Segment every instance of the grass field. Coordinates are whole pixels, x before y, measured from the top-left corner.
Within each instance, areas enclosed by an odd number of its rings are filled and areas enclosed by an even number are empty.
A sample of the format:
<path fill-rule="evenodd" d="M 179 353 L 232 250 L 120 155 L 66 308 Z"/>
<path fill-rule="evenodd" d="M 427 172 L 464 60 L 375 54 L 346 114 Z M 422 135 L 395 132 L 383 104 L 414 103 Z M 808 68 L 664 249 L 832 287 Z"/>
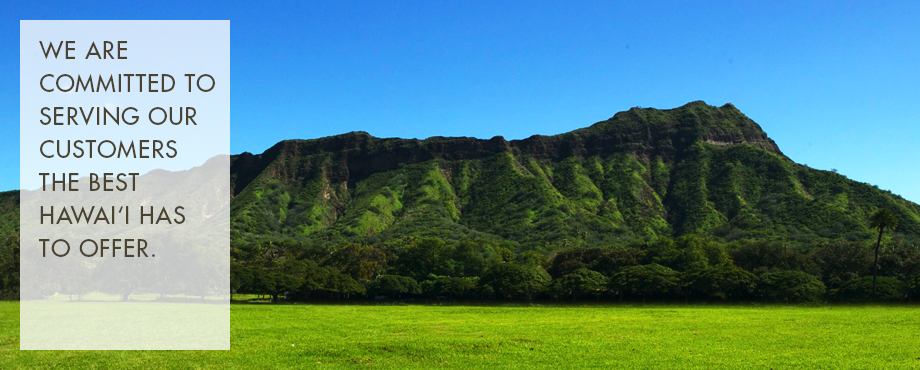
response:
<path fill-rule="evenodd" d="M 0 302 L 0 368 L 231 368 L 254 369 L 283 368 L 573 368 L 765 368 L 920 368 L 920 307 L 875 306 L 765 307 L 674 306 L 491 306 L 357 306 L 335 305 L 232 305 L 232 351 L 18 351 L 18 302 Z"/>

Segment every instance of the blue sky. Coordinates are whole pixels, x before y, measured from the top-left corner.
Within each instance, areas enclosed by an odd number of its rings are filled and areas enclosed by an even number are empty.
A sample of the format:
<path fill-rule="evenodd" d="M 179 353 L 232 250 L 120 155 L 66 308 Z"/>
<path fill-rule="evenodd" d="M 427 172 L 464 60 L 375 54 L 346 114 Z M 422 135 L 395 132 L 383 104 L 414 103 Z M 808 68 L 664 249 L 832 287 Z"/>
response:
<path fill-rule="evenodd" d="M 759 123 L 791 159 L 821 169 L 830 169 L 920 202 L 920 72 L 920 2 L 707 2 L 703 5 L 686 2 L 453 2 L 431 1 L 407 2 L 338 1 L 298 3 L 217 2 L 189 4 L 185 2 L 4 2 L 0 7 L 0 97 L 0 174 L 0 191 L 18 188 L 18 37 L 19 19 L 231 19 L 232 117 L 232 151 L 260 153 L 278 141 L 293 138 L 312 138 L 359 130 L 383 137 L 460 136 L 522 138 L 535 134 L 555 134 L 586 126 L 634 106 L 671 108 L 699 99 L 717 106 L 730 102 Z"/>

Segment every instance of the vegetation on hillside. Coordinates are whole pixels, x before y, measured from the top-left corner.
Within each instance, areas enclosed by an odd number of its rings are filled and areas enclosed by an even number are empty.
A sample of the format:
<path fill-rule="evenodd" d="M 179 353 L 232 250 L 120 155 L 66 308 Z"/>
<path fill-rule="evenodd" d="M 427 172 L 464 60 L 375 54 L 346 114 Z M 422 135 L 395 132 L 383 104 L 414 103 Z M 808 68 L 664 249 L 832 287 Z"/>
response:
<path fill-rule="evenodd" d="M 522 140 L 456 138 L 380 139 L 361 132 L 311 140 L 283 141 L 258 156 L 246 152 L 231 159 L 231 226 L 232 288 L 237 292 L 301 299 L 408 298 L 459 299 L 760 300 L 798 302 L 842 298 L 864 288 L 859 279 L 875 274 L 902 282 L 884 285 L 905 300 L 917 295 L 920 234 L 920 206 L 898 196 L 833 172 L 808 168 L 787 158 L 759 126 L 730 104 L 720 107 L 695 102 L 670 110 L 634 108 L 586 128 L 554 136 L 536 136 Z M 869 218 L 880 209 L 897 222 L 881 225 Z M 0 221 L 0 227 L 10 228 L 9 216 L 13 205 Z M 878 247 L 874 265 L 870 246 Z"/>
<path fill-rule="evenodd" d="M 425 140 L 379 139 L 360 132 L 320 139 L 282 142 L 259 156 L 243 153 L 232 161 L 232 227 L 234 240 L 249 243 L 290 238 L 313 244 L 337 245 L 345 241 L 368 245 L 410 237 L 435 237 L 451 243 L 478 238 L 506 244 L 515 252 L 534 251 L 548 254 L 572 247 L 610 247 L 695 233 L 722 242 L 750 240 L 784 241 L 799 249 L 830 241 L 866 241 L 878 233 L 865 222 L 875 209 L 887 208 L 900 222 L 895 234 L 920 236 L 920 207 L 896 195 L 832 172 L 807 168 L 785 157 L 759 126 L 730 105 L 715 107 L 698 101 L 672 110 L 632 109 L 590 127 L 555 136 L 540 136 L 509 142 L 502 139 L 434 138 Z"/>

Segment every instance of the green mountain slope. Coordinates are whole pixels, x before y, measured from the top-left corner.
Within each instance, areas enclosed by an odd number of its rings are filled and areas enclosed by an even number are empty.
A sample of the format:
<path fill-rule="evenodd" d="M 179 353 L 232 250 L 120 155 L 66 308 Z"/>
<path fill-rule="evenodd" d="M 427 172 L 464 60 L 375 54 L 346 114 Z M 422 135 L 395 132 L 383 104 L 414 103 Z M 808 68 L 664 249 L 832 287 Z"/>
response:
<path fill-rule="evenodd" d="M 806 242 L 824 239 L 864 240 L 873 237 L 866 225 L 867 216 L 878 207 L 890 208 L 902 222 L 896 232 L 920 236 L 920 206 L 891 193 L 832 172 L 812 169 L 789 160 L 757 124 L 730 104 L 718 108 L 697 101 L 669 110 L 634 108 L 586 128 L 554 136 L 536 136 L 520 140 L 433 137 L 425 140 L 377 138 L 361 131 L 313 140 L 284 140 L 260 155 L 244 153 L 231 158 L 231 211 L 233 239 L 289 238 L 336 244 L 344 240 L 373 243 L 409 236 L 436 236 L 446 240 L 491 239 L 515 244 L 517 250 L 553 251 L 575 246 L 607 246 L 665 236 L 701 234 L 724 240 L 760 238 Z"/>

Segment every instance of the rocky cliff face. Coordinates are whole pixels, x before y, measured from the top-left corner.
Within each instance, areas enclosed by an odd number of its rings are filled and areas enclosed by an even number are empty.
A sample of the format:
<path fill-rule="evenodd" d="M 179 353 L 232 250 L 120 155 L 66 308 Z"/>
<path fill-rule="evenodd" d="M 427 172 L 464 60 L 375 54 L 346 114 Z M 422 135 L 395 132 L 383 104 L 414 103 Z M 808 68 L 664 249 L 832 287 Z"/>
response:
<path fill-rule="evenodd" d="M 260 173 L 279 158 L 326 153 L 331 153 L 334 159 L 332 168 L 326 168 L 334 175 L 334 180 L 349 181 L 353 184 L 375 173 L 395 170 L 400 165 L 415 164 L 437 159 L 448 161 L 482 159 L 504 152 L 531 157 L 540 160 L 560 161 L 570 157 L 586 158 L 593 156 L 607 157 L 619 153 L 626 153 L 647 158 L 660 157 L 672 160 L 678 158 L 692 144 L 700 141 L 719 146 L 746 144 L 783 156 L 778 147 L 756 123 L 745 116 L 730 103 L 720 107 L 709 106 L 702 102 L 693 102 L 684 106 L 668 110 L 634 108 L 584 129 L 553 136 L 536 135 L 525 139 L 508 141 L 500 136 L 489 139 L 481 139 L 466 137 L 435 137 L 424 139 L 376 138 L 365 132 L 354 132 L 312 140 L 285 140 L 257 156 L 247 152 L 234 157 L 232 172 L 235 176 L 232 193 L 238 194 Z M 283 174 L 292 175 L 296 168 L 290 168 Z"/>
<path fill-rule="evenodd" d="M 666 110 L 633 108 L 585 128 L 553 136 L 534 136 L 521 140 L 432 137 L 424 140 L 374 137 L 362 131 L 318 139 L 282 141 L 260 155 L 245 153 L 233 157 L 231 174 L 233 231 L 239 235 L 300 238 L 329 242 L 348 240 L 378 241 L 410 235 L 432 235 L 447 239 L 490 238 L 519 244 L 521 248 L 550 250 L 573 245 L 609 245 L 631 240 L 692 233 L 706 234 L 728 239 L 749 237 L 866 238 L 872 237 L 864 222 L 870 212 L 881 206 L 893 209 L 902 218 L 901 232 L 920 233 L 920 207 L 901 198 L 831 172 L 812 170 L 791 161 L 758 125 L 729 103 L 719 108 L 696 101 L 678 108 Z"/>

